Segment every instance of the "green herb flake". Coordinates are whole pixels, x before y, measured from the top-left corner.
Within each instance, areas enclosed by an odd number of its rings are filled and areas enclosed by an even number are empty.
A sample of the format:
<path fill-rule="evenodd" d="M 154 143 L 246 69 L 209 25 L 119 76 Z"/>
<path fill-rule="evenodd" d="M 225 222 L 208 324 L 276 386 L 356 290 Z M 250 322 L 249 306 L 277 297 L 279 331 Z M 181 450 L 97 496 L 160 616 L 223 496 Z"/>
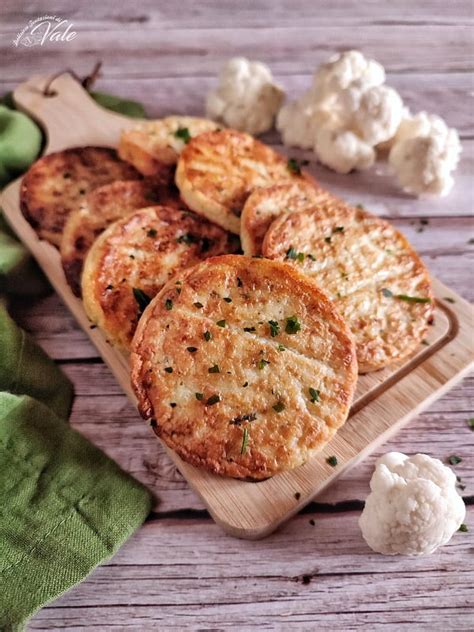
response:
<path fill-rule="evenodd" d="M 226 320 L 224 319 L 216 322 L 216 325 L 222 328 L 225 328 L 226 326 Z"/>
<path fill-rule="evenodd" d="M 178 405 L 174 402 L 171 402 L 170 405 L 170 407 L 174 408 Z"/>
<path fill-rule="evenodd" d="M 455 302 L 455 300 L 453 298 L 449 297 L 444 297 L 444 300 L 449 303 L 454 304 Z"/>
<path fill-rule="evenodd" d="M 237 279 L 237 285 L 238 287 L 242 287 L 243 285 L 242 281 L 238 276 Z"/>
<path fill-rule="evenodd" d="M 147 232 L 147 236 L 151 238 L 153 238 L 157 236 L 157 230 L 155 229 L 149 229 Z"/>
<path fill-rule="evenodd" d="M 243 331 L 249 333 L 254 333 L 256 330 L 256 328 L 252 326 L 253 327 L 245 327 L 244 326 Z"/>
<path fill-rule="evenodd" d="M 173 301 L 170 299 L 166 299 L 165 304 L 165 309 L 169 311 L 172 310 L 173 306 Z"/>
<path fill-rule="evenodd" d="M 245 427 L 243 430 L 242 441 L 240 453 L 242 455 L 246 453 L 248 445 L 249 437 L 248 429 Z"/>
<path fill-rule="evenodd" d="M 310 253 L 306 255 L 310 260 L 314 262 L 315 260 L 316 262 L 316 257 L 312 254 Z"/>
<path fill-rule="evenodd" d="M 469 428 L 473 431 L 474 431 L 474 418 L 470 418 L 467 420 L 467 424 Z"/>
<path fill-rule="evenodd" d="M 199 302 L 194 302 L 193 304 L 196 308 L 201 309 L 199 308 L 203 308 L 203 304 Z"/>
<path fill-rule="evenodd" d="M 174 132 L 174 136 L 179 139 L 180 139 L 186 144 L 191 140 L 191 136 L 188 128 L 184 128 L 180 127 Z"/>
<path fill-rule="evenodd" d="M 215 373 L 220 373 L 220 370 L 218 365 L 216 364 L 214 365 L 208 369 L 208 373 L 212 374 Z"/>
<path fill-rule="evenodd" d="M 333 233 L 340 233 L 344 232 L 344 226 L 338 226 L 333 229 Z"/>
<path fill-rule="evenodd" d="M 384 297 L 390 298 L 393 297 L 393 292 L 387 288 L 382 288 L 381 291 Z"/>
<path fill-rule="evenodd" d="M 299 162 L 294 158 L 289 158 L 287 162 L 287 168 L 290 172 L 291 173 L 295 175 L 301 175 L 301 168 Z"/>
<path fill-rule="evenodd" d="M 287 250 L 286 255 L 286 257 L 287 259 L 296 260 L 298 255 L 298 254 L 295 248 L 291 247 Z"/>
<path fill-rule="evenodd" d="M 198 401 L 202 401 L 204 396 L 203 397 L 203 393 L 196 392 L 195 395 L 195 396 Z"/>
<path fill-rule="evenodd" d="M 462 462 L 463 458 L 457 455 L 450 455 L 447 460 L 450 465 L 456 465 Z"/>
<path fill-rule="evenodd" d="M 231 303 L 232 302 L 232 298 L 230 297 L 224 297 L 223 300 L 228 303 Z"/>
<path fill-rule="evenodd" d="M 196 347 L 190 346 L 186 348 L 189 353 L 195 353 L 198 349 Z"/>
<path fill-rule="evenodd" d="M 280 353 L 281 352 L 286 350 L 286 348 L 283 344 L 279 343 L 277 349 Z"/>
<path fill-rule="evenodd" d="M 301 325 L 297 317 L 298 316 L 293 315 L 293 316 L 287 318 L 286 321 L 285 332 L 288 334 L 293 335 L 300 331 L 301 329 Z"/>
<path fill-rule="evenodd" d="M 316 524 L 314 519 L 310 519 L 309 522 L 309 523 L 311 526 L 315 526 L 315 524 Z"/>
<path fill-rule="evenodd" d="M 177 243 L 182 243 L 190 245 L 191 244 L 197 243 L 200 239 L 194 235 L 190 233 L 187 233 L 180 236 L 176 239 Z"/>
<path fill-rule="evenodd" d="M 285 408 L 285 404 L 281 401 L 278 401 L 277 403 L 272 406 L 273 410 L 278 413 L 282 412 Z"/>
<path fill-rule="evenodd" d="M 167 373 L 171 373 L 169 374 L 173 373 L 173 368 L 171 367 L 167 367 L 163 370 Z"/>
<path fill-rule="evenodd" d="M 270 362 L 264 359 L 260 359 L 257 366 L 259 370 L 263 370 L 265 367 L 266 366 L 270 364 Z"/>
<path fill-rule="evenodd" d="M 464 523 L 462 523 L 459 528 L 458 531 L 463 532 L 467 532 L 469 531 L 468 526 Z"/>
<path fill-rule="evenodd" d="M 242 386 L 244 387 L 242 388 L 246 388 L 248 385 L 249 384 L 247 380 Z"/>
<path fill-rule="evenodd" d="M 150 302 L 151 301 L 151 297 L 146 294 L 145 292 L 138 288 L 133 288 L 133 295 L 139 307 L 141 313 L 142 312 L 143 312 Z"/>
<path fill-rule="evenodd" d="M 303 252 L 299 252 L 297 255 L 297 261 L 300 263 L 304 262 L 305 257 L 305 253 Z"/>
<path fill-rule="evenodd" d="M 207 331 L 205 331 L 203 335 L 203 336 L 206 341 L 210 341 L 212 338 L 212 336 L 211 332 Z"/>
<path fill-rule="evenodd" d="M 337 457 L 333 455 L 327 458 L 326 461 L 331 467 L 336 467 L 338 463 Z"/>
<path fill-rule="evenodd" d="M 299 492 L 295 492 L 294 497 L 297 501 L 298 500 L 301 498 L 301 493 Z"/>
<path fill-rule="evenodd" d="M 331 237 L 329 236 L 330 237 L 326 237 L 324 240 L 325 242 L 329 244 L 330 242 L 331 244 Z"/>
<path fill-rule="evenodd" d="M 420 303 L 424 304 L 427 303 L 431 303 L 431 298 L 426 297 L 418 297 L 410 296 L 402 294 L 399 294 L 394 297 L 396 298 L 403 301 L 411 303 Z"/>
<path fill-rule="evenodd" d="M 309 391 L 310 399 L 311 403 L 315 403 L 320 401 L 320 391 L 311 387 L 310 386 Z"/>
<path fill-rule="evenodd" d="M 212 406 L 221 401 L 220 395 L 214 394 L 206 400 L 206 405 Z"/>
<path fill-rule="evenodd" d="M 431 344 L 426 340 L 422 340 L 421 343 L 422 344 L 425 346 L 429 346 Z"/>
<path fill-rule="evenodd" d="M 280 326 L 278 322 L 273 320 L 269 320 L 268 323 L 270 327 L 270 331 L 271 337 L 276 337 L 280 332 Z"/>
<path fill-rule="evenodd" d="M 107 290 L 111 290 L 115 287 L 111 284 L 110 284 L 108 285 L 107 285 L 105 289 Z M 142 291 L 140 290 L 139 290 L 140 292 Z"/>

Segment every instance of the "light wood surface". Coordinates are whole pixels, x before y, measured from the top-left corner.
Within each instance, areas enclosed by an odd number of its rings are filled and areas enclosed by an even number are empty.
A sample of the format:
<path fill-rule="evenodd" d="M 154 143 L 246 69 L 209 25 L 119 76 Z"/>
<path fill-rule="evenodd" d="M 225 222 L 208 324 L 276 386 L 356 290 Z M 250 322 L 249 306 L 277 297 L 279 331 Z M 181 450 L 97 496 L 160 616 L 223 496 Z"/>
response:
<path fill-rule="evenodd" d="M 456 452 L 465 458 L 456 468 L 466 487 L 462 492 L 467 502 L 472 502 L 474 436 L 465 423 L 473 414 L 473 378 L 468 378 L 415 419 L 380 450 L 337 480 L 300 514 L 272 536 L 256 543 L 228 538 L 206 516 L 202 502 L 188 487 L 157 442 L 150 442 L 148 430 L 60 299 L 55 294 L 33 303 L 18 300 L 12 307 L 16 318 L 60 364 L 75 382 L 76 398 L 71 423 L 154 491 L 160 500 L 150 519 L 113 560 L 93 573 L 89 579 L 34 617 L 30 629 L 223 629 L 232 627 L 274 629 L 359 629 L 473 629 L 472 508 L 468 507 L 469 534 L 456 534 L 449 545 L 428 559 L 386 558 L 370 553 L 360 535 L 357 520 L 376 456 L 390 448 L 410 453 L 421 451 L 443 459 Z M 203 99 L 221 62 L 231 54 L 244 54 L 266 60 L 292 96 L 306 89 L 314 66 L 338 48 L 357 47 L 385 64 L 389 83 L 399 89 L 413 110 L 427 109 L 442 115 L 462 133 L 463 153 L 453 193 L 446 199 L 436 201 L 416 200 L 401 194 L 389 177 L 373 172 L 340 177 L 316 166 L 318 179 L 336 192 L 390 218 L 405 233 L 424 258 L 433 274 L 468 300 L 474 300 L 473 268 L 472 177 L 474 132 L 470 91 L 472 6 L 470 2 L 376 3 L 281 1 L 244 3 L 200 2 L 144 2 L 126 6 L 107 0 L 94 6 L 84 0 L 74 2 L 4 2 L 0 21 L 1 89 L 7 90 L 36 73 L 70 67 L 85 75 L 98 58 L 107 61 L 97 88 L 144 100 L 150 114 L 158 117 L 172 111 L 201 114 Z M 28 20 L 48 12 L 71 18 L 79 35 L 74 42 L 33 50 L 12 48 L 11 41 Z M 277 134 L 269 134 L 269 141 L 278 144 Z M 303 583 L 303 575 L 312 575 L 311 583 Z M 430 222 L 421 227 L 421 216 Z"/>

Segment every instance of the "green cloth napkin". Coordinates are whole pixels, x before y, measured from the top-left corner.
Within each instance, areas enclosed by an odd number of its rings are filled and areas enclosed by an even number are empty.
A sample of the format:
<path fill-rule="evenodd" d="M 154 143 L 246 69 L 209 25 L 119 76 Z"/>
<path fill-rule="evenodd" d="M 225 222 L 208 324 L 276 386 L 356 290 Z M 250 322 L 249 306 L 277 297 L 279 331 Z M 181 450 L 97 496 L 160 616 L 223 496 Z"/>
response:
<path fill-rule="evenodd" d="M 34 294 L 44 292 L 47 284 L 23 246 L 16 240 L 0 215 L 0 631 L 21 631 L 30 617 L 40 608 L 82 580 L 98 565 L 114 554 L 121 545 L 144 521 L 151 508 L 152 498 L 150 493 L 102 452 L 69 426 L 67 422 L 73 398 L 72 384 L 56 365 L 10 317 L 1 293 Z"/>

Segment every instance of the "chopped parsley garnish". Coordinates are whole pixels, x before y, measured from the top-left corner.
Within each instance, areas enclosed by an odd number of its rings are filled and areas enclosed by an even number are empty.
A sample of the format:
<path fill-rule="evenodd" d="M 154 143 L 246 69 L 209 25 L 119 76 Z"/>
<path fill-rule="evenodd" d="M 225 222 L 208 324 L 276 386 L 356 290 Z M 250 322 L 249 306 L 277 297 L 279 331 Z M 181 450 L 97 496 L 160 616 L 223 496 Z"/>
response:
<path fill-rule="evenodd" d="M 178 405 L 174 402 L 171 402 L 170 405 L 170 407 L 174 408 Z"/>
<path fill-rule="evenodd" d="M 188 128 L 184 128 L 180 127 L 173 133 L 175 137 L 180 139 L 186 144 L 191 140 L 191 136 Z"/>
<path fill-rule="evenodd" d="M 242 386 L 244 387 L 242 388 L 246 388 L 248 385 L 249 384 L 247 380 Z"/>
<path fill-rule="evenodd" d="M 131 254 L 129 256 L 133 261 L 135 259 L 135 255 Z"/>
<path fill-rule="evenodd" d="M 187 346 L 187 351 L 191 353 L 195 353 L 198 349 L 196 347 L 190 346 L 188 348 Z"/>
<path fill-rule="evenodd" d="M 199 401 L 203 400 L 203 393 L 196 392 L 195 395 L 196 399 Z"/>
<path fill-rule="evenodd" d="M 312 261 L 316 261 L 316 257 L 313 254 L 309 253 L 306 256 Z"/>
<path fill-rule="evenodd" d="M 203 304 L 199 302 L 194 302 L 193 304 L 195 307 L 199 309 L 203 307 Z"/>
<path fill-rule="evenodd" d="M 449 464 L 454 465 L 456 465 L 462 462 L 463 458 L 457 455 L 452 455 L 450 456 L 449 456 L 447 460 L 448 460 Z"/>
<path fill-rule="evenodd" d="M 468 532 L 468 526 L 464 523 L 462 523 L 459 528 L 458 531 L 463 532 Z"/>
<path fill-rule="evenodd" d="M 333 233 L 344 232 L 344 226 L 338 226 L 333 229 Z"/>
<path fill-rule="evenodd" d="M 426 346 L 428 346 L 431 344 L 426 340 L 422 340 L 421 343 L 422 344 Z"/>
<path fill-rule="evenodd" d="M 329 465 L 333 467 L 337 466 L 338 462 L 337 457 L 335 456 L 331 456 L 327 458 L 326 461 Z"/>
<path fill-rule="evenodd" d="M 108 290 L 110 290 L 114 288 L 115 287 L 111 284 L 107 285 L 105 289 Z"/>
<path fill-rule="evenodd" d="M 224 297 L 223 300 L 228 303 L 231 303 L 232 302 L 232 298 L 230 297 Z"/>
<path fill-rule="evenodd" d="M 165 309 L 169 311 L 172 310 L 173 306 L 173 301 L 170 299 L 166 299 L 165 304 Z"/>
<path fill-rule="evenodd" d="M 176 239 L 177 243 L 191 244 L 198 243 L 199 240 L 200 239 L 191 233 L 187 233 L 182 235 Z"/>
<path fill-rule="evenodd" d="M 270 327 L 270 331 L 271 337 L 276 337 L 280 332 L 280 326 L 278 322 L 277 321 L 269 320 L 268 323 Z"/>
<path fill-rule="evenodd" d="M 138 288 L 133 288 L 133 294 L 141 312 L 143 312 L 151 300 L 151 297 L 146 294 L 145 292 Z"/>
<path fill-rule="evenodd" d="M 301 329 L 301 325 L 298 319 L 296 315 L 289 317 L 286 320 L 285 332 L 292 335 L 297 333 Z"/>
<path fill-rule="evenodd" d="M 382 288 L 381 293 L 382 291 L 383 296 L 387 297 L 388 298 L 393 297 L 393 295 L 392 291 L 387 288 Z"/>
<path fill-rule="evenodd" d="M 295 260 L 297 257 L 297 252 L 295 248 L 291 247 L 290 247 L 286 253 L 286 258 Z"/>
<path fill-rule="evenodd" d="M 296 500 L 299 500 L 301 496 L 301 493 L 299 492 L 295 492 L 294 496 Z"/>
<path fill-rule="evenodd" d="M 272 406 L 273 410 L 278 413 L 282 412 L 285 408 L 285 404 L 281 401 L 278 401 L 277 403 Z"/>
<path fill-rule="evenodd" d="M 250 413 L 242 415 L 241 415 L 234 418 L 229 422 L 231 425 L 242 425 L 242 423 L 255 421 L 257 417 L 256 413 Z"/>
<path fill-rule="evenodd" d="M 153 238 L 157 236 L 157 230 L 155 229 L 149 229 L 147 232 L 147 236 Z"/>
<path fill-rule="evenodd" d="M 173 374 L 173 368 L 171 367 L 167 367 L 163 370 L 166 372 L 171 374 L 172 372 Z"/>
<path fill-rule="evenodd" d="M 71 178 L 71 174 L 69 172 L 65 172 L 64 174 L 63 172 L 63 176 L 65 179 L 69 179 Z"/>
<path fill-rule="evenodd" d="M 304 261 L 305 257 L 305 253 L 301 252 L 300 251 L 297 255 L 297 261 L 301 263 Z"/>
<path fill-rule="evenodd" d="M 265 368 L 265 366 L 269 365 L 270 363 L 270 362 L 264 359 L 260 359 L 257 366 L 258 366 L 258 369 L 261 370 Z"/>
<path fill-rule="evenodd" d="M 246 453 L 248 445 L 249 437 L 248 429 L 244 427 L 243 431 L 241 448 L 240 453 L 242 455 Z"/>
<path fill-rule="evenodd" d="M 215 404 L 221 401 L 221 399 L 219 395 L 215 394 L 216 395 L 213 395 L 206 400 L 206 405 L 208 405 L 210 406 Z"/>
<path fill-rule="evenodd" d="M 242 287 L 243 285 L 242 281 L 238 276 L 237 279 L 237 285 L 238 287 Z"/>
<path fill-rule="evenodd" d="M 331 237 L 329 236 L 330 237 L 325 237 L 324 241 L 329 244 L 330 242 L 331 244 Z"/>
<path fill-rule="evenodd" d="M 150 421 L 150 425 L 153 429 L 154 428 L 158 426 L 156 419 L 151 419 Z"/>
<path fill-rule="evenodd" d="M 470 429 L 474 431 L 474 418 L 470 418 L 467 420 L 467 424 Z"/>
<path fill-rule="evenodd" d="M 279 343 L 277 348 L 279 352 L 280 351 L 281 352 L 286 350 L 286 348 L 283 344 Z"/>
<path fill-rule="evenodd" d="M 218 365 L 216 364 L 214 365 L 208 369 L 208 373 L 220 373 L 220 370 Z"/>
<path fill-rule="evenodd" d="M 394 297 L 397 298 L 397 299 L 412 303 L 429 303 L 431 302 L 431 298 L 426 297 L 418 297 L 410 296 L 402 294 L 399 294 Z"/>
<path fill-rule="evenodd" d="M 217 326 L 224 328 L 226 327 L 226 320 L 224 319 L 216 322 Z"/>
<path fill-rule="evenodd" d="M 299 162 L 294 158 L 289 158 L 287 162 L 287 168 L 290 172 L 291 173 L 297 175 L 301 175 L 301 168 Z"/>
<path fill-rule="evenodd" d="M 252 333 L 256 331 L 256 328 L 254 327 L 244 327 L 243 330 L 248 333 Z"/>
<path fill-rule="evenodd" d="M 320 391 L 311 387 L 310 386 L 309 391 L 310 399 L 311 403 L 315 403 L 320 401 Z"/>
<path fill-rule="evenodd" d="M 207 331 L 205 331 L 203 335 L 203 336 L 206 341 L 210 341 L 212 338 L 212 336 L 211 332 Z"/>
<path fill-rule="evenodd" d="M 455 302 L 455 300 L 453 298 L 449 297 L 444 297 L 444 300 L 452 304 L 456 303 Z"/>

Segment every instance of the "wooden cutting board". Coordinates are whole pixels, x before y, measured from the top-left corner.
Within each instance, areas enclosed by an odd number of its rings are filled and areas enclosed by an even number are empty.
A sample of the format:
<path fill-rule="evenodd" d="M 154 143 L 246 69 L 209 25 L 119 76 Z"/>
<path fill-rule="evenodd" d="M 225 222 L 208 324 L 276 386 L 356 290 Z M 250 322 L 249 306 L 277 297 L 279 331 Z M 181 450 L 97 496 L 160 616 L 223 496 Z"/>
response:
<path fill-rule="evenodd" d="M 319 455 L 297 469 L 258 483 L 245 482 L 216 476 L 187 464 L 165 446 L 169 456 L 206 505 L 214 519 L 232 536 L 254 539 L 266 536 L 311 500 L 335 479 L 378 447 L 422 410 L 448 390 L 471 369 L 473 361 L 473 312 L 470 304 L 434 279 L 437 309 L 434 322 L 423 345 L 407 360 L 384 370 L 360 377 L 349 420 Z M 69 74 L 63 74 L 52 82 L 53 97 L 42 94 L 47 78 L 36 76 L 13 91 L 16 104 L 40 124 L 47 135 L 46 154 L 69 147 L 87 145 L 116 146 L 122 129 L 136 125 L 136 121 L 107 111 L 98 106 Z M 6 188 L 1 197 L 1 206 L 9 223 L 34 256 L 56 290 L 91 340 L 131 400 L 136 402 L 130 386 L 128 359 L 109 345 L 99 329 L 91 327 L 80 301 L 70 291 L 63 274 L 58 251 L 48 243 L 40 240 L 19 211 L 19 179 Z M 337 467 L 331 467 L 325 460 L 332 455 L 337 457 Z M 150 428 L 150 441 L 157 440 Z M 144 423 L 137 415 L 137 424 Z"/>

